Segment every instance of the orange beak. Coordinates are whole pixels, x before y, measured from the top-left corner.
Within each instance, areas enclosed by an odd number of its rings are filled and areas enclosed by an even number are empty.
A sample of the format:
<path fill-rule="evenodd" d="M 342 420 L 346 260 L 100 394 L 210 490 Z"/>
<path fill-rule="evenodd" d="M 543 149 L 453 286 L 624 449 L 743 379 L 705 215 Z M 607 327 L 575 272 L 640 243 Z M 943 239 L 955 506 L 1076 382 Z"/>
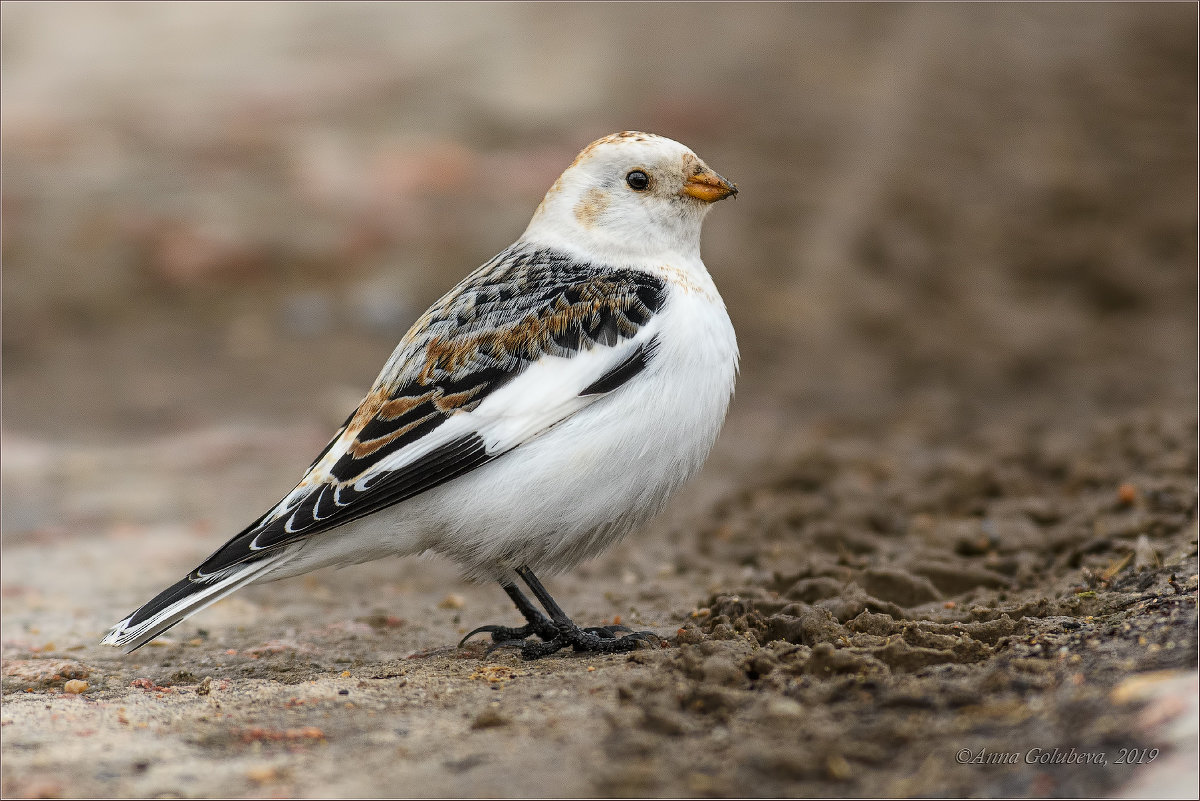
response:
<path fill-rule="evenodd" d="M 737 194 L 737 189 L 735 185 L 729 182 L 713 171 L 705 167 L 699 172 L 689 178 L 683 187 L 682 193 L 707 203 L 712 203 Z"/>

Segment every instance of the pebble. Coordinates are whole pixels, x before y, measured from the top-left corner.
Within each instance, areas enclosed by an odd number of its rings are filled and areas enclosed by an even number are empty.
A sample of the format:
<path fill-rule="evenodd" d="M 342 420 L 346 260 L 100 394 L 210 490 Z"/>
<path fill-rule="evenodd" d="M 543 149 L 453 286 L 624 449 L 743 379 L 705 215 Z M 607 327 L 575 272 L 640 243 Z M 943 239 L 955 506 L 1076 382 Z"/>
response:
<path fill-rule="evenodd" d="M 805 710 L 803 705 L 793 699 L 785 697 L 774 697 L 769 700 L 766 705 L 766 711 L 769 715 L 781 718 L 799 719 L 805 715 Z"/>
<path fill-rule="evenodd" d="M 476 730 L 481 729 L 498 727 L 507 725 L 511 722 L 509 718 L 499 711 L 493 708 L 489 708 L 482 711 L 471 724 L 471 728 Z"/>
<path fill-rule="evenodd" d="M 247 778 L 251 781 L 260 784 L 277 781 L 280 777 L 279 771 L 276 767 L 268 765 L 264 765 L 251 768 L 246 771 Z"/>
<path fill-rule="evenodd" d="M 89 675 L 90 669 L 78 661 L 72 660 L 40 659 L 30 659 L 28 660 L 9 660 L 5 662 L 3 670 L 4 677 L 10 682 L 23 684 L 28 687 L 44 687 L 55 686 L 59 681 L 85 678 Z"/>

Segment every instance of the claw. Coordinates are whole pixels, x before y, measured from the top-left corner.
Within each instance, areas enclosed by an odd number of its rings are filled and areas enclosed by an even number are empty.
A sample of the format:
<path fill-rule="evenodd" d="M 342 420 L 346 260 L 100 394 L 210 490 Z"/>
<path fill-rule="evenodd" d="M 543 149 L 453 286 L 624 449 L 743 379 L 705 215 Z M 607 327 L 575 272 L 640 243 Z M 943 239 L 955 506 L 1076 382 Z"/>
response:
<path fill-rule="evenodd" d="M 612 639 L 616 637 L 615 632 L 610 631 L 608 627 L 598 627 L 589 627 L 581 629 L 583 632 L 595 635 L 595 636 L 606 639 Z"/>
<path fill-rule="evenodd" d="M 457 647 L 461 647 L 472 637 L 480 633 L 491 633 L 493 642 L 510 641 L 522 641 L 533 633 L 529 625 L 518 628 L 491 624 L 478 627 L 470 632 L 461 639 Z"/>
<path fill-rule="evenodd" d="M 591 627 L 581 629 L 585 632 L 593 634 L 603 638 L 615 638 L 618 633 L 629 633 L 634 630 L 619 624 L 612 625 Z"/>
<path fill-rule="evenodd" d="M 507 640 L 495 642 L 486 649 L 481 657 L 485 659 L 498 649 L 503 648 L 521 648 L 523 653 L 526 646 L 532 645 L 523 639 L 516 639 L 514 640 Z"/>
<path fill-rule="evenodd" d="M 662 641 L 656 634 L 646 631 L 629 633 L 622 637 L 610 639 L 603 639 L 598 643 L 594 644 L 588 643 L 572 643 L 576 652 L 585 652 L 616 653 L 637 650 L 637 643 L 644 642 L 658 643 Z"/>

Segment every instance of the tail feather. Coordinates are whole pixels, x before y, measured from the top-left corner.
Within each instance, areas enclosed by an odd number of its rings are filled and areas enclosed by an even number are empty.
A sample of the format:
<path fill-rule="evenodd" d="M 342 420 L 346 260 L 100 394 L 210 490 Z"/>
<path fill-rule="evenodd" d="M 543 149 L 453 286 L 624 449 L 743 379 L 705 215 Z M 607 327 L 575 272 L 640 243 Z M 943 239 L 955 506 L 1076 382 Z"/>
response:
<path fill-rule="evenodd" d="M 297 551 L 285 551 L 235 566 L 227 572 L 213 576 L 211 580 L 198 582 L 185 578 L 168 588 L 115 625 L 100 643 L 124 648 L 126 653 L 130 653 L 188 617 L 218 601 L 240 588 L 264 576 L 267 572 L 292 558 Z"/>

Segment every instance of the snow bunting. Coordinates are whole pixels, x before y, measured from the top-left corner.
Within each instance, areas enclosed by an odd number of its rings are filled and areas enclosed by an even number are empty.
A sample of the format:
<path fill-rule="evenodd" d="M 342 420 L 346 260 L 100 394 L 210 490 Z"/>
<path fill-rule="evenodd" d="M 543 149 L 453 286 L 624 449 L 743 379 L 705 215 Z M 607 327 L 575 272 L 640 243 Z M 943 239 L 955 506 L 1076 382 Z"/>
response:
<path fill-rule="evenodd" d="M 321 567 L 431 551 L 453 558 L 471 580 L 498 580 L 527 621 L 523 627 L 483 626 L 468 635 L 489 632 L 495 645 L 518 646 L 526 659 L 564 649 L 605 653 L 631 650 L 653 635 L 616 626 L 581 629 L 561 610 L 534 573 L 562 571 L 609 546 L 658 512 L 672 492 L 699 470 L 715 441 L 732 394 L 739 359 L 735 334 L 720 296 L 700 257 L 701 224 L 712 204 L 738 191 L 685 146 L 661 136 L 625 131 L 590 143 L 552 185 L 520 239 L 466 277 L 425 313 L 403 337 L 366 396 L 287 496 L 180 580 L 114 626 L 102 642 L 134 650 L 187 617 L 248 584 L 293 576 Z M 533 592 L 544 613 L 518 589 L 518 578 Z"/>

